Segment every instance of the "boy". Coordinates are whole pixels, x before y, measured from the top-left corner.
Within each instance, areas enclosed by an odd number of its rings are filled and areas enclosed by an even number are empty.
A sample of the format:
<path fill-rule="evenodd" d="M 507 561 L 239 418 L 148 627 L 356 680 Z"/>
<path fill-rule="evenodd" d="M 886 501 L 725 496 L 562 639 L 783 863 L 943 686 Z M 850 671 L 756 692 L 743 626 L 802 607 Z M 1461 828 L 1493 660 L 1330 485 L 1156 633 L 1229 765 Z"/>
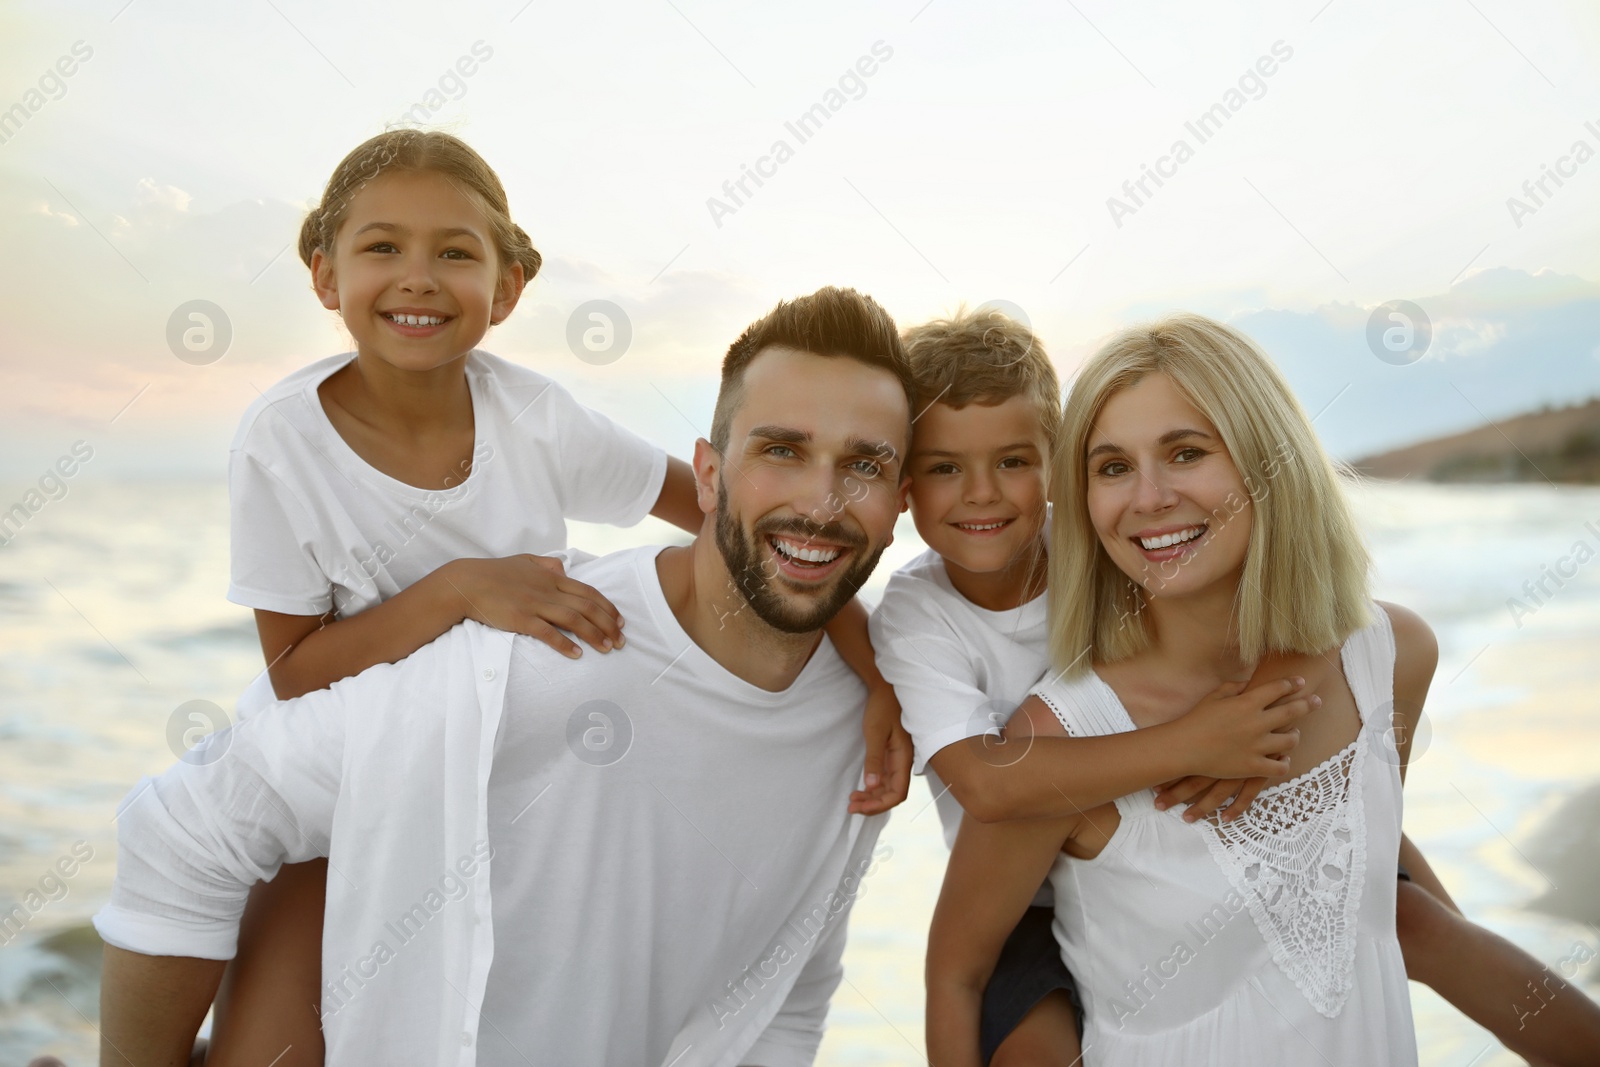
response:
<path fill-rule="evenodd" d="M 1048 468 L 1060 420 L 1059 381 L 1042 345 L 1026 327 L 993 310 L 962 311 L 913 328 L 904 336 L 919 397 L 911 450 L 909 510 L 929 550 L 893 575 L 870 626 L 881 672 L 894 687 L 915 746 L 913 772 L 927 774 L 949 846 L 953 844 L 964 810 L 981 821 L 1064 815 L 1167 782 L 1158 806 L 1194 801 L 1184 817 L 1197 819 L 1237 795 L 1221 817 L 1232 818 L 1248 807 L 1293 741 L 1283 730 L 1320 702 L 1313 692 L 1331 667 L 1318 657 L 1274 657 L 1263 663 L 1248 688 L 1226 685 L 1175 723 L 1106 737 L 1065 738 L 1052 721 L 1019 716 L 1003 737 L 996 735 L 1047 668 L 1046 543 Z M 1567 1012 L 1539 1027 L 1517 1028 L 1514 1010 L 1527 982 L 1549 976 L 1533 957 L 1462 917 L 1413 845 L 1404 840 L 1401 855 L 1415 881 L 1402 881 L 1398 898 L 1398 932 L 1409 970 L 1533 1062 L 1584 1062 L 1585 1050 L 1600 1047 L 1600 1010 L 1580 995 L 1555 999 Z M 1003 950 L 983 997 L 982 1050 L 989 1064 L 1075 1064 L 1081 1055 L 1076 990 L 1053 937 L 1050 887 L 1045 884 Z"/>

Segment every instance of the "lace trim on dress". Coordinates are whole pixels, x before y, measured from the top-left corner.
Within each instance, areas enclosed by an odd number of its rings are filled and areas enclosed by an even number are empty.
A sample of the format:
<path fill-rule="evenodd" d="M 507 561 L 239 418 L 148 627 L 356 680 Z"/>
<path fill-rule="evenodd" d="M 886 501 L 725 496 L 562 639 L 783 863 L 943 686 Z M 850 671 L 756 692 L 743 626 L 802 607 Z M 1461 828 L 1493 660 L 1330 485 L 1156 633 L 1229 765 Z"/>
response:
<path fill-rule="evenodd" d="M 1367 728 L 1364 722 L 1355 739 L 1338 753 L 1296 779 L 1264 790 L 1250 808 L 1233 822 L 1219 823 L 1214 815 L 1194 826 L 1207 826 L 1206 840 L 1211 854 L 1236 891 L 1243 896 L 1274 961 L 1319 1013 L 1331 1019 L 1338 1015 L 1351 991 L 1357 935 L 1356 915 L 1362 895 L 1367 853 L 1362 783 L 1361 745 Z"/>

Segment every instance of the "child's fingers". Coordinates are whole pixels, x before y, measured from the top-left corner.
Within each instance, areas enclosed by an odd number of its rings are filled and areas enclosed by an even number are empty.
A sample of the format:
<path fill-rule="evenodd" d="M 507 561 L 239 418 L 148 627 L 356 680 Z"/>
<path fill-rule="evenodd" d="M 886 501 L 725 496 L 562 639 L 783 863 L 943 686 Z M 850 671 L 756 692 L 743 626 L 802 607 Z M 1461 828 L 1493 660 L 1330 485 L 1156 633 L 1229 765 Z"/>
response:
<path fill-rule="evenodd" d="M 1235 795 L 1241 786 L 1240 779 L 1219 780 L 1186 809 L 1183 817 L 1186 822 L 1192 822 L 1210 814 Z"/>
<path fill-rule="evenodd" d="M 545 644 L 565 656 L 576 659 L 581 656 L 581 649 L 561 632 L 542 620 L 536 618 L 520 631 L 528 636 Z"/>
<path fill-rule="evenodd" d="M 536 603 L 528 607 L 528 614 L 574 635 L 601 652 L 607 652 L 616 647 L 620 634 L 614 618 L 591 603 L 578 598 L 559 596 L 553 600 Z"/>
<path fill-rule="evenodd" d="M 1191 802 L 1215 784 L 1217 779 L 1206 776 L 1190 776 L 1162 787 L 1155 800 L 1155 805 L 1160 811 L 1177 804 L 1185 804 Z"/>
<path fill-rule="evenodd" d="M 609 599 L 592 587 L 576 580 L 563 577 L 557 581 L 555 588 L 558 593 L 581 600 L 593 605 L 612 619 L 619 628 L 624 624 L 621 613 Z"/>
<path fill-rule="evenodd" d="M 565 574 L 563 560 L 556 557 L 526 554 L 525 557 L 544 569 L 556 574 Z"/>
<path fill-rule="evenodd" d="M 1305 685 L 1305 678 L 1297 676 L 1287 678 L 1281 678 L 1266 682 L 1248 690 L 1245 694 L 1260 707 L 1270 707 L 1302 692 Z"/>
<path fill-rule="evenodd" d="M 1321 706 L 1321 697 L 1314 695 L 1297 698 L 1267 709 L 1263 713 L 1263 723 L 1269 731 L 1275 732 L 1289 728 L 1311 711 Z"/>
<path fill-rule="evenodd" d="M 1226 822 L 1231 821 L 1244 813 L 1266 785 L 1268 780 L 1263 777 L 1255 777 L 1246 780 L 1240 789 L 1235 799 L 1221 814 L 1221 821 Z"/>

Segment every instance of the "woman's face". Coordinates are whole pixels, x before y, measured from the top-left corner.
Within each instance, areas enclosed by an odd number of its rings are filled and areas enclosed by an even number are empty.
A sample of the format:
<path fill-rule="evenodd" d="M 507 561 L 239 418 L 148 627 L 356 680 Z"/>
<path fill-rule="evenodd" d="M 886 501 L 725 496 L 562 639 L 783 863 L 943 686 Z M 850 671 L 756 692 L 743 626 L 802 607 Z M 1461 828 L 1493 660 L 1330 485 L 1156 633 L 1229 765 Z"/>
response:
<path fill-rule="evenodd" d="M 1180 597 L 1204 590 L 1221 581 L 1237 582 L 1245 557 L 1254 513 L 1245 483 L 1214 425 L 1183 395 L 1166 373 L 1154 372 L 1110 396 L 1089 433 L 1086 450 L 1087 511 L 1102 545 L 1114 563 L 1151 596 Z"/>

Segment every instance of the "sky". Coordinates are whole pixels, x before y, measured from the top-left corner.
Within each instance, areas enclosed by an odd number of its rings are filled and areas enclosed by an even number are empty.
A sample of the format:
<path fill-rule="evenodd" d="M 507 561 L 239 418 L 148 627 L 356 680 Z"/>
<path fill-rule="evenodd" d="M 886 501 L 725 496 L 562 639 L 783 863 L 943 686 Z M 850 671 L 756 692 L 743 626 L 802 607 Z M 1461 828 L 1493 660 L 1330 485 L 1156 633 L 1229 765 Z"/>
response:
<path fill-rule="evenodd" d="M 779 299 L 837 283 L 873 294 L 905 326 L 968 304 L 1001 301 L 1029 320 L 1066 376 L 1115 330 L 1177 308 L 1202 312 L 1243 327 L 1281 364 L 1331 451 L 1346 458 L 1600 392 L 1600 8 L 1578 1 L 1534 6 L 1491 0 L 1210 5 L 939 1 L 772 6 L 685 0 L 340 7 L 290 0 L 211 5 L 112 0 L 92 3 L 9 3 L 0 14 L 0 280 L 0 492 L 18 493 L 80 440 L 92 445 L 95 477 L 223 477 L 232 429 L 257 393 L 304 363 L 350 348 L 336 315 L 318 305 L 292 243 L 338 160 L 363 140 L 401 121 L 448 130 L 473 144 L 503 178 L 515 216 L 547 259 L 516 312 L 481 345 L 555 377 L 582 399 L 682 456 L 709 426 L 718 362 L 732 338 Z M 566 340 L 573 313 L 590 300 L 612 301 L 632 324 L 629 348 L 603 366 L 579 357 Z M 218 308 L 232 338 L 218 359 L 178 359 L 168 324 L 196 299 Z M 1428 348 L 1382 360 L 1368 333 L 1380 306 L 1399 299 L 1419 307 L 1432 327 Z"/>

